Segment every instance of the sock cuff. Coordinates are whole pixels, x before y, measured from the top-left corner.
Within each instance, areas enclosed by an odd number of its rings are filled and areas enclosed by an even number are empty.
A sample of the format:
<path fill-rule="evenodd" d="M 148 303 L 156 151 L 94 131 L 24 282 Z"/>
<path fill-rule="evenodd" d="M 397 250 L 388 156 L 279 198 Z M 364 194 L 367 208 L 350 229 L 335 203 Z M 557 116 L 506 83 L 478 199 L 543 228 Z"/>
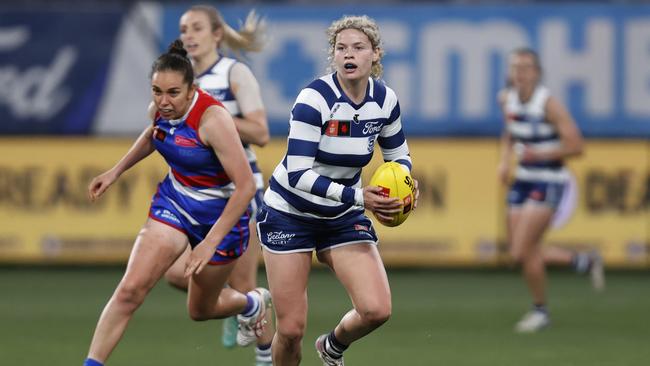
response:
<path fill-rule="evenodd" d="M 259 302 L 256 298 L 249 294 L 246 294 L 247 302 L 246 306 L 242 312 L 241 311 L 241 315 L 248 317 L 252 316 L 253 315 L 257 312 L 259 306 Z"/>
<path fill-rule="evenodd" d="M 104 366 L 103 363 L 100 362 L 96 360 L 89 358 L 88 358 L 84 361 L 83 366 Z"/>
<path fill-rule="evenodd" d="M 339 354 L 341 354 L 350 346 L 342 344 L 336 337 L 334 331 L 331 331 L 328 336 L 326 341 L 333 351 Z"/>

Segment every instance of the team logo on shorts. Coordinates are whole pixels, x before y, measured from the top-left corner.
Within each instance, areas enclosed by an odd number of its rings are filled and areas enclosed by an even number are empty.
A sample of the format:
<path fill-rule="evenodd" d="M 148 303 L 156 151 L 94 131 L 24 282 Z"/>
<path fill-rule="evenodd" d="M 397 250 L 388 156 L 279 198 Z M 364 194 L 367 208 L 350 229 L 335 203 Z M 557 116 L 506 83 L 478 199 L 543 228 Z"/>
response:
<path fill-rule="evenodd" d="M 285 245 L 289 243 L 295 236 L 297 234 L 293 233 L 286 233 L 282 231 L 274 231 L 272 232 L 268 232 L 267 235 L 267 241 L 269 244 L 276 245 Z"/>

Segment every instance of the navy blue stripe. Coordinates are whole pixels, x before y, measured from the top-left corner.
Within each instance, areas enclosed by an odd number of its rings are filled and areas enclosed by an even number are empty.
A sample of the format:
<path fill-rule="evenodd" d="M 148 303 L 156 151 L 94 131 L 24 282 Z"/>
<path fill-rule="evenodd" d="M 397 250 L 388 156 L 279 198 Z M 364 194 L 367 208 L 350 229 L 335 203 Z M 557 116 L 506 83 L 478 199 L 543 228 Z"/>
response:
<path fill-rule="evenodd" d="M 321 163 L 335 166 L 348 167 L 356 167 L 361 168 L 368 164 L 372 157 L 372 153 L 364 155 L 356 155 L 336 154 L 324 152 L 321 150 L 319 150 L 316 156 L 316 161 Z"/>
<path fill-rule="evenodd" d="M 394 135 L 389 137 L 385 137 L 379 136 L 377 141 L 380 146 L 385 149 L 393 149 L 401 146 L 405 142 L 405 138 L 404 134 L 402 130 Z"/>
<path fill-rule="evenodd" d="M 288 172 L 288 178 L 289 184 L 293 187 L 295 187 L 301 177 L 308 169 L 304 169 L 304 170 L 293 172 Z"/>
<path fill-rule="evenodd" d="M 401 111 L 400 107 L 399 102 L 394 106 L 393 110 L 392 110 L 387 123 L 390 124 L 395 121 L 400 117 Z"/>
<path fill-rule="evenodd" d="M 318 150 L 318 142 L 307 141 L 290 138 L 288 140 L 288 148 L 287 155 L 298 156 L 307 156 L 311 157 L 315 156 Z"/>
<path fill-rule="evenodd" d="M 311 189 L 311 193 L 321 197 L 327 197 L 327 191 L 330 185 L 331 181 L 327 178 L 323 176 L 319 176 L 314 183 Z"/>
<path fill-rule="evenodd" d="M 303 122 L 314 126 L 321 127 L 322 123 L 321 116 L 320 112 L 313 108 L 313 107 L 303 103 L 297 103 L 294 107 L 292 111 L 292 119 L 294 120 Z"/>
<path fill-rule="evenodd" d="M 333 207 L 318 205 L 302 198 L 290 192 L 283 187 L 272 177 L 270 179 L 269 188 L 280 195 L 285 201 L 298 210 L 302 212 L 316 214 L 321 216 L 330 217 L 336 216 L 342 213 L 351 207 L 353 205 L 344 203 L 338 206 Z"/>
<path fill-rule="evenodd" d="M 347 178 L 331 179 L 333 182 L 347 186 L 353 186 L 358 183 L 361 176 L 361 170 L 359 170 L 359 171 L 355 176 L 351 178 Z"/>
<path fill-rule="evenodd" d="M 373 93 L 373 98 L 380 108 L 382 108 L 385 101 L 386 93 L 386 89 L 385 85 L 381 82 L 373 79 L 374 88 Z"/>
<path fill-rule="evenodd" d="M 536 168 L 534 169 L 545 168 L 554 170 L 558 170 L 560 169 L 564 166 L 563 162 L 559 160 L 558 160 L 553 161 L 538 162 L 530 163 L 520 163 L 520 167 L 521 166 L 525 168 Z"/>
<path fill-rule="evenodd" d="M 341 201 L 345 203 L 355 203 L 355 190 L 352 188 L 348 187 L 344 187 L 342 194 Z"/>
<path fill-rule="evenodd" d="M 537 143 L 544 142 L 559 141 L 559 135 L 554 133 L 554 134 L 548 136 L 542 137 L 538 136 L 528 137 L 520 137 L 516 135 L 512 135 L 516 141 L 524 143 Z"/>
<path fill-rule="evenodd" d="M 310 83 L 307 88 L 310 88 L 318 92 L 324 98 L 330 109 L 332 108 L 337 99 L 336 95 L 329 85 L 325 81 L 318 79 Z"/>
<path fill-rule="evenodd" d="M 513 116 L 513 122 L 518 123 L 545 123 L 544 118 L 542 117 L 529 115 L 527 114 L 518 114 Z"/>
<path fill-rule="evenodd" d="M 258 173 L 260 172 L 259 168 L 256 163 L 257 162 L 253 162 L 249 164 L 251 165 L 250 166 L 253 173 Z"/>

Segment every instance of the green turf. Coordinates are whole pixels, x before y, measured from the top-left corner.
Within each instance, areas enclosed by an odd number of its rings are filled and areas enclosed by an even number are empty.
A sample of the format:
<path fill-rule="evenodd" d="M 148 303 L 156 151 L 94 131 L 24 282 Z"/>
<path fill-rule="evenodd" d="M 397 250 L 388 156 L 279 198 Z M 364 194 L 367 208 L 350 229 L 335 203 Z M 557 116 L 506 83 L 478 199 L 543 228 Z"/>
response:
<path fill-rule="evenodd" d="M 609 274 L 607 292 L 596 295 L 588 286 L 587 278 L 560 271 L 552 272 L 550 293 L 553 326 L 540 334 L 518 335 L 512 332 L 512 325 L 528 307 L 525 289 L 516 273 L 504 271 L 423 271 L 390 271 L 394 307 L 392 319 L 376 332 L 354 344 L 346 354 L 346 364 L 350 366 L 381 365 L 417 366 L 422 365 L 468 366 L 487 365 L 504 366 L 597 365 L 630 366 L 647 365 L 650 359 L 650 272 Z M 98 315 L 122 274 L 120 268 L 82 269 L 22 268 L 0 268 L 0 365 L 81 365 Z M 153 291 L 130 325 L 122 342 L 107 365 L 253 365 L 252 349 L 225 350 L 220 345 L 220 321 L 194 323 L 186 317 L 184 295 L 164 285 L 159 285 Z M 350 305 L 341 288 L 328 271 L 317 270 L 312 273 L 310 284 L 310 309 L 307 334 L 304 342 L 303 365 L 319 365 L 311 342 L 317 335 L 329 330 Z"/>

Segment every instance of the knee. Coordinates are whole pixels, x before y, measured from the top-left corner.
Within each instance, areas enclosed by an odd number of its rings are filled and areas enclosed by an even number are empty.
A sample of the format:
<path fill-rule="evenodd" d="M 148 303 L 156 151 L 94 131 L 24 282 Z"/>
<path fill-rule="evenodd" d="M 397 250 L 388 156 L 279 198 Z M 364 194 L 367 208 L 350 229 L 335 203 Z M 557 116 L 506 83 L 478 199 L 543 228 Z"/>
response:
<path fill-rule="evenodd" d="M 276 332 L 279 340 L 288 346 L 295 345 L 299 345 L 302 340 L 304 336 L 305 326 L 305 322 L 292 319 L 287 319 L 283 320 L 278 320 Z"/>
<path fill-rule="evenodd" d="M 392 313 L 392 307 L 390 302 L 386 302 L 378 305 L 357 310 L 361 318 L 363 323 L 374 328 L 380 326 L 389 320 Z"/>
<path fill-rule="evenodd" d="M 520 250 L 516 250 L 510 249 L 508 254 L 510 258 L 513 263 L 518 265 L 519 263 L 520 265 L 523 260 L 523 254 Z"/>
<path fill-rule="evenodd" d="M 188 308 L 189 317 L 194 321 L 204 321 L 216 318 L 212 312 L 208 308 L 201 306 L 194 306 L 190 305 Z"/>
<path fill-rule="evenodd" d="M 115 293 L 114 297 L 115 301 L 123 307 L 130 311 L 135 311 L 144 301 L 145 296 L 148 291 L 145 287 L 131 282 L 122 282 L 118 287 Z"/>

